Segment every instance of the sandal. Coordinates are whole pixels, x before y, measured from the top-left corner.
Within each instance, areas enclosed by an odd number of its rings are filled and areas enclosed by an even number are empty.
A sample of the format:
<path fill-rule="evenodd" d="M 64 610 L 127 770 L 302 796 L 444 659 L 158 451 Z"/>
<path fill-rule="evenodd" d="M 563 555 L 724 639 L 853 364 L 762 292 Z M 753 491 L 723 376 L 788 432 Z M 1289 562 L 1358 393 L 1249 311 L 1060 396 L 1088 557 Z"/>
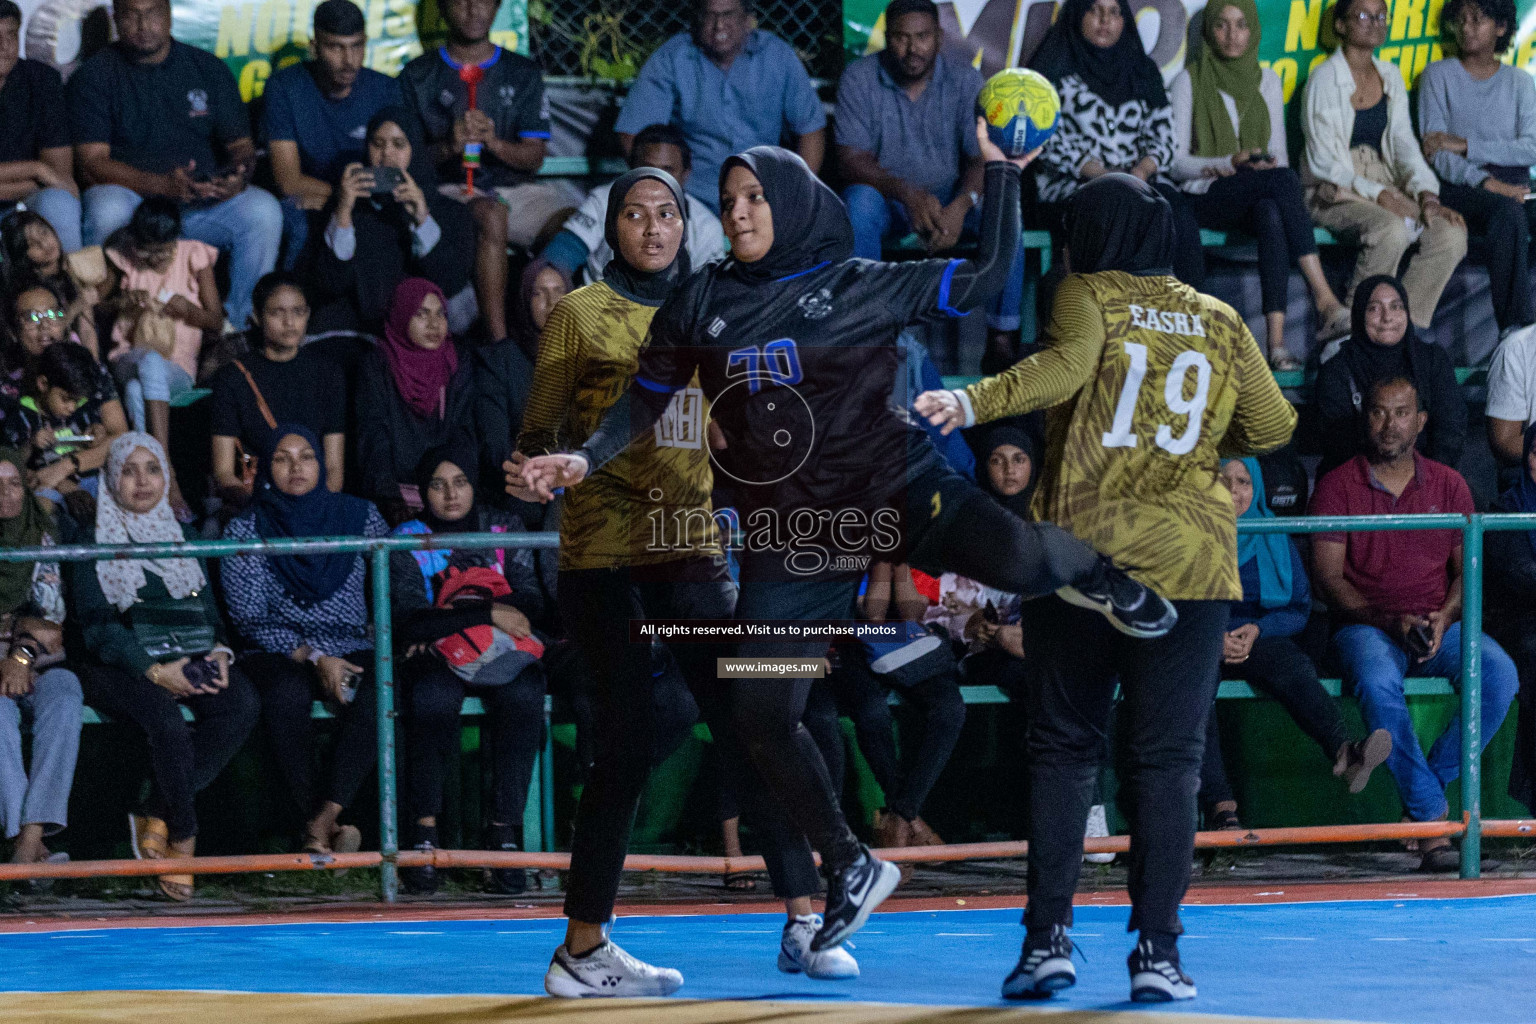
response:
<path fill-rule="evenodd" d="M 130 839 L 135 859 L 159 859 L 165 857 L 168 844 L 168 827 L 164 820 L 150 816 L 130 813 L 129 818 Z"/>
<path fill-rule="evenodd" d="M 176 902 L 185 902 L 191 899 L 194 894 L 195 879 L 192 874 L 160 875 L 157 880 L 159 890 L 166 897 Z M 168 844 L 166 851 L 166 859 L 192 859 L 195 855 L 195 836 L 187 839 Z"/>
<path fill-rule="evenodd" d="M 1304 368 L 1304 364 L 1293 356 L 1288 350 L 1282 350 L 1270 353 L 1269 359 L 1270 366 L 1273 372 L 1294 372 Z"/>
<path fill-rule="evenodd" d="M 728 890 L 735 892 L 755 892 L 757 887 L 755 873 L 747 871 L 725 872 L 722 877 L 724 887 Z"/>

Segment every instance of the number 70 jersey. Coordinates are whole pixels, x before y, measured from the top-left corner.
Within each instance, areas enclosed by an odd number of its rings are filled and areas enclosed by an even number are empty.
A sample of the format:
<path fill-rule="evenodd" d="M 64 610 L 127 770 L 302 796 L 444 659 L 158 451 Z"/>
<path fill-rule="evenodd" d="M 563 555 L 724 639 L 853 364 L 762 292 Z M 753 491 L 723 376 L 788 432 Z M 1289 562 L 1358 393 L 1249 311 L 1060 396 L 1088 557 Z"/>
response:
<path fill-rule="evenodd" d="M 1236 561 L 1234 512 L 1231 497 L 1218 478 L 1220 457 L 1248 455 L 1282 446 L 1289 438 L 1297 420 L 1247 327 L 1232 308 L 1167 276 L 1139 277 L 1116 271 L 1069 277 L 1059 289 L 1042 351 L 998 378 L 973 386 L 971 396 L 979 418 L 988 419 L 1049 404 L 1046 452 L 1033 512 L 1064 527 L 1173 600 L 1235 600 L 1242 597 Z"/>

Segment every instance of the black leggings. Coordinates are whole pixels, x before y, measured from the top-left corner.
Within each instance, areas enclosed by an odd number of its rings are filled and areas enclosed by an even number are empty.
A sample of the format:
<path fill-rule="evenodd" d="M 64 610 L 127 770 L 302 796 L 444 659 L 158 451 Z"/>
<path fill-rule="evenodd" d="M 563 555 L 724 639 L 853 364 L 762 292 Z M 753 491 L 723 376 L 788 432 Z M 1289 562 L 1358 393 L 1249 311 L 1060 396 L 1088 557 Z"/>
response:
<path fill-rule="evenodd" d="M 906 561 L 928 573 L 954 572 L 1003 591 L 1034 597 L 1086 579 L 1096 568 L 1098 555 L 1054 524 L 1024 522 L 990 499 L 972 482 L 947 469 L 935 469 L 910 482 L 906 496 Z M 731 682 L 736 729 L 752 761 L 783 808 L 821 856 L 825 873 L 839 872 L 859 857 L 861 846 L 847 825 L 828 768 L 802 721 L 812 679 L 742 679 Z M 735 615 L 740 621 L 847 619 L 857 591 L 858 575 L 821 575 L 794 580 L 782 579 L 781 555 L 750 553 L 743 555 L 741 590 Z M 816 658 L 826 653 L 826 641 L 778 641 L 740 643 L 739 655 L 757 658 Z"/>
<path fill-rule="evenodd" d="M 1492 303 L 1499 329 L 1524 326 L 1536 320 L 1529 269 L 1531 220 L 1536 214 L 1531 204 L 1498 195 L 1483 188 L 1441 183 L 1440 198 L 1445 205 L 1463 215 L 1471 234 L 1481 238 L 1489 277 Z"/>
<path fill-rule="evenodd" d="M 947 763 L 963 728 L 966 712 L 956 672 L 947 671 L 900 689 L 902 696 L 916 704 L 923 714 L 922 738 L 904 770 L 897 753 L 886 682 L 870 669 L 861 651 L 848 650 L 829 680 L 840 705 L 852 720 L 859 746 L 886 798 L 886 808 L 909 821 L 918 817 L 925 801 Z"/>
<path fill-rule="evenodd" d="M 594 762 L 577 811 L 565 905 L 566 917 L 594 925 L 606 922 L 612 914 L 636 810 L 659 751 L 655 660 L 650 643 L 630 643 L 630 620 L 653 618 L 730 619 L 735 595 L 722 561 L 698 559 L 647 567 L 561 571 L 557 590 L 562 620 L 581 651 L 599 687 Z M 776 893 L 782 900 L 815 894 L 820 885 L 808 844 L 793 833 L 783 815 L 754 778 L 737 773 L 732 785 L 745 806 L 747 820 L 762 829 L 763 854 Z M 680 643 L 669 646 L 715 739 L 728 772 L 744 767 L 725 706 L 725 691 L 716 678 L 716 657 L 723 652 L 713 644 Z"/>
<path fill-rule="evenodd" d="M 297 811 L 304 822 L 319 811 L 321 796 L 315 780 L 314 732 L 311 701 L 322 693 L 317 670 L 308 663 L 297 663 L 288 655 L 262 652 L 244 657 L 241 664 L 255 684 L 260 701 L 266 734 Z M 347 808 L 377 761 L 377 699 L 373 679 L 374 652 L 366 649 L 345 655 L 343 659 L 363 668 L 354 700 L 341 712 L 324 798 Z"/>
<path fill-rule="evenodd" d="M 1334 762 L 1340 747 L 1348 741 L 1348 732 L 1336 702 L 1322 686 L 1315 666 L 1290 637 L 1261 637 L 1254 642 L 1249 658 L 1241 664 L 1220 666 L 1221 675 L 1226 678 L 1246 680 L 1264 694 L 1278 701 L 1306 735 L 1318 744 L 1330 765 Z M 1204 757 L 1201 772 L 1200 803 L 1208 812 L 1215 804 L 1235 800 L 1225 768 L 1214 706 L 1208 719 Z"/>
<path fill-rule="evenodd" d="M 1266 314 L 1285 310 L 1291 265 L 1302 257 L 1317 254 L 1312 221 L 1307 212 L 1299 179 L 1291 168 L 1279 167 L 1266 170 L 1248 170 L 1215 179 L 1205 194 L 1187 194 L 1188 202 L 1200 226 L 1216 230 L 1238 230 L 1257 238 L 1262 310 Z"/>
<path fill-rule="evenodd" d="M 132 722 L 146 733 L 154 783 L 142 810 L 165 821 L 172 843 L 197 835 L 195 796 L 215 779 L 248 737 L 259 716 L 258 697 L 241 668 L 231 665 L 228 688 L 215 694 L 201 694 L 178 701 L 170 692 L 150 682 L 145 676 L 115 666 L 85 665 L 78 668 L 88 705 L 116 719 Z M 182 703 L 193 711 L 196 721 L 189 724 L 182 715 Z"/>

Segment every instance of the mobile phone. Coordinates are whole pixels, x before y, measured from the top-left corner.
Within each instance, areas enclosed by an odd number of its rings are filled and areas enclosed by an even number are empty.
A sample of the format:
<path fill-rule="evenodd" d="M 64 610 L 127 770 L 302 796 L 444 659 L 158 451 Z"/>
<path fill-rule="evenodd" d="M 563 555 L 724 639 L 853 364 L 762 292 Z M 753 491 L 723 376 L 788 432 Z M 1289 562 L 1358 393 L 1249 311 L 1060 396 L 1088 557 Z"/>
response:
<path fill-rule="evenodd" d="M 373 184 L 369 191 L 370 195 L 388 195 L 393 193 L 394 189 L 404 182 L 403 173 L 395 167 L 379 165 L 367 169 L 372 176 Z"/>
<path fill-rule="evenodd" d="M 1433 643 L 1433 633 L 1427 625 L 1417 624 L 1410 628 L 1405 638 L 1405 647 L 1415 657 L 1421 659 L 1428 657 Z"/>
<path fill-rule="evenodd" d="M 191 178 L 195 182 L 204 184 L 226 178 L 238 173 L 239 169 L 238 165 L 227 165 L 210 170 L 194 170 Z"/>
<path fill-rule="evenodd" d="M 351 704 L 356 696 L 358 675 L 359 674 L 347 671 L 343 677 L 340 695 L 342 703 Z"/>
<path fill-rule="evenodd" d="M 77 434 L 71 431 L 55 431 L 55 439 L 57 443 L 68 444 L 89 444 L 94 442 L 94 436 L 89 434 Z"/>

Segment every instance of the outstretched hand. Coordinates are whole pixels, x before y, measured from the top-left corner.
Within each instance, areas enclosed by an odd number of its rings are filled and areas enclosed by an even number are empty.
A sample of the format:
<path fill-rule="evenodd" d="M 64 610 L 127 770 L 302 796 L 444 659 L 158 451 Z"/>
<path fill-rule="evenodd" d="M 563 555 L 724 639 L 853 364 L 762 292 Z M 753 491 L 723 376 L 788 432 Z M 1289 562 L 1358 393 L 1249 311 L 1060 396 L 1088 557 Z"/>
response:
<path fill-rule="evenodd" d="M 521 464 L 519 474 L 522 486 L 531 493 L 533 501 L 544 503 L 551 501 L 560 488 L 573 486 L 581 482 L 587 474 L 589 466 L 586 459 L 582 456 L 562 453 L 534 457 Z M 512 491 L 512 477 L 509 470 L 508 491 Z"/>
<path fill-rule="evenodd" d="M 914 403 L 914 408 L 931 425 L 940 427 L 941 435 L 947 436 L 956 429 L 965 426 L 965 411 L 955 393 L 949 390 L 934 390 L 925 392 L 918 396 Z"/>
<path fill-rule="evenodd" d="M 1019 157 L 1010 158 L 992 141 L 987 131 L 987 122 L 979 115 L 976 119 L 976 128 L 979 150 L 984 162 L 1007 161 L 1022 169 L 1026 167 L 1040 154 L 1042 147 L 1038 147 Z"/>

